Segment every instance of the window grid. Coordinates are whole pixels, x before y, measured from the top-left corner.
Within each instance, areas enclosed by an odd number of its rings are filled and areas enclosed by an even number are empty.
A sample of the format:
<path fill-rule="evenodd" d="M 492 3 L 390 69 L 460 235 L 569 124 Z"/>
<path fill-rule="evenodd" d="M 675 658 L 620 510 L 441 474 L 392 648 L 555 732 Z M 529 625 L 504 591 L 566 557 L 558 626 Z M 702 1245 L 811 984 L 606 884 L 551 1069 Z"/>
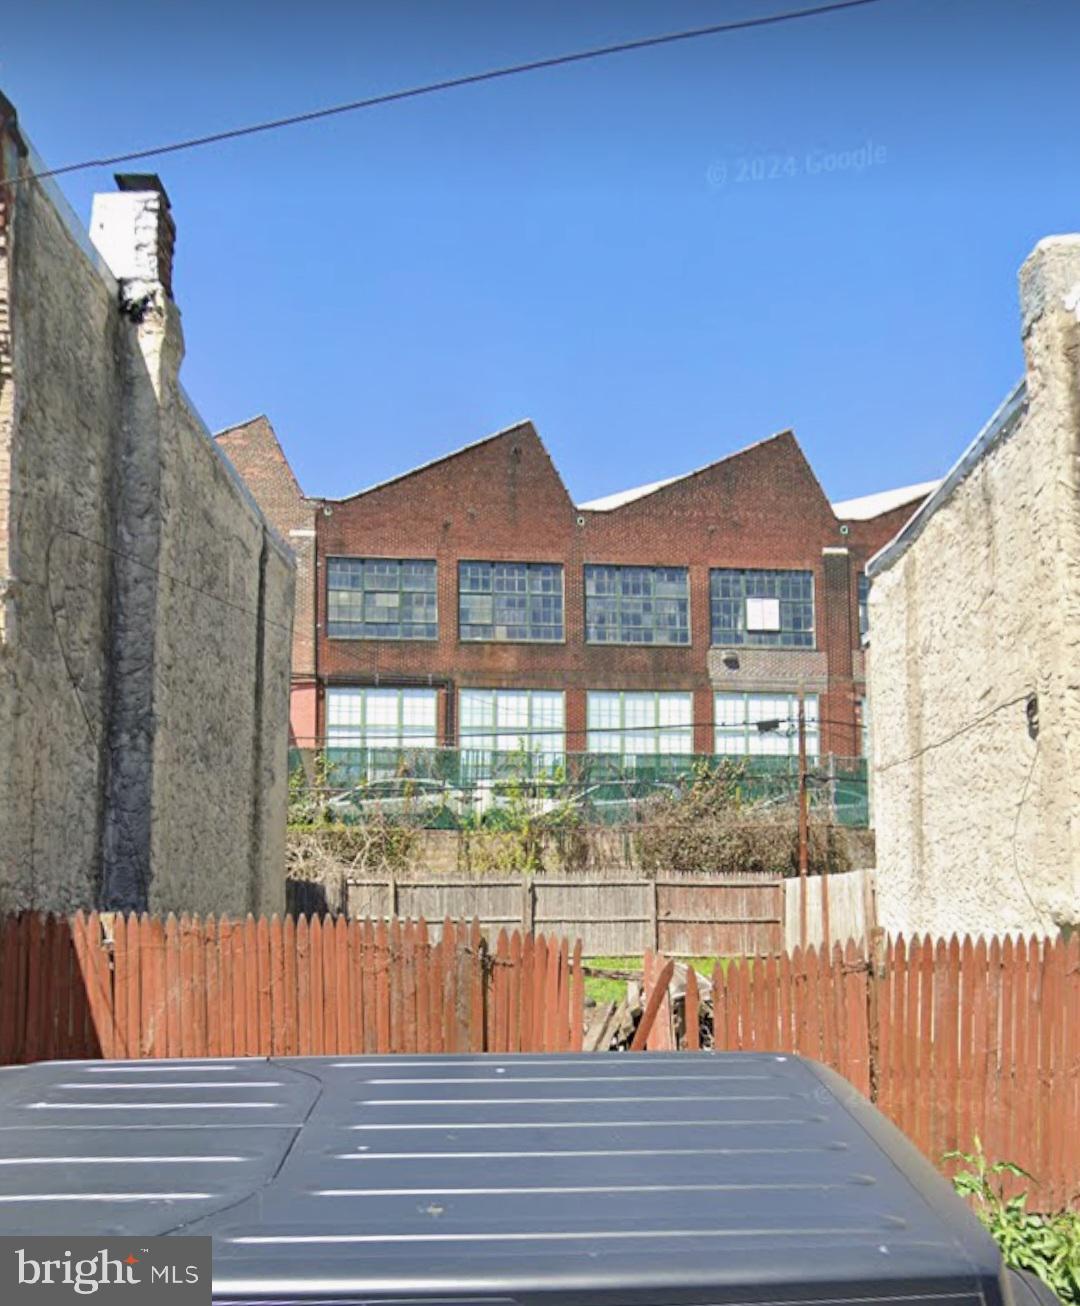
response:
<path fill-rule="evenodd" d="M 461 747 L 496 752 L 525 751 L 551 757 L 561 757 L 565 749 L 565 696 L 562 691 L 461 689 L 459 698 Z"/>
<path fill-rule="evenodd" d="M 434 560 L 350 558 L 336 557 L 327 560 L 327 634 L 329 638 L 435 640 L 437 636 L 436 564 Z"/>
<path fill-rule="evenodd" d="M 627 758 L 639 755 L 691 754 L 693 749 L 692 694 L 688 692 L 658 692 L 587 691 L 588 752 L 617 754 Z"/>
<path fill-rule="evenodd" d="M 794 757 L 798 755 L 798 695 L 748 692 L 744 693 L 717 693 L 714 700 L 715 722 L 714 752 L 719 755 L 742 756 L 775 756 Z M 807 694 L 804 701 L 807 756 L 817 758 L 820 747 L 819 699 L 817 695 Z M 757 723 L 771 720 L 779 721 L 779 730 L 760 731 Z"/>
<path fill-rule="evenodd" d="M 870 581 L 865 572 L 860 572 L 857 577 L 858 621 L 860 638 L 865 639 L 869 633 L 869 601 Z"/>
<path fill-rule="evenodd" d="M 432 748 L 436 746 L 437 691 L 433 689 L 343 687 L 327 689 L 327 748 Z"/>
<path fill-rule="evenodd" d="M 685 646 L 690 644 L 689 611 L 689 577 L 687 568 L 585 565 L 586 642 Z"/>
<path fill-rule="evenodd" d="M 732 569 L 713 569 L 710 573 L 712 645 L 746 645 L 814 648 L 814 608 L 813 575 L 812 571 Z M 774 600 L 778 606 L 778 629 L 753 629 L 755 615 L 759 621 L 769 607 L 760 600 Z M 748 621 L 748 609 L 753 616 Z"/>
<path fill-rule="evenodd" d="M 560 642 L 564 639 L 563 568 L 561 564 L 468 561 L 459 563 L 459 638 L 463 641 L 522 642 Z"/>

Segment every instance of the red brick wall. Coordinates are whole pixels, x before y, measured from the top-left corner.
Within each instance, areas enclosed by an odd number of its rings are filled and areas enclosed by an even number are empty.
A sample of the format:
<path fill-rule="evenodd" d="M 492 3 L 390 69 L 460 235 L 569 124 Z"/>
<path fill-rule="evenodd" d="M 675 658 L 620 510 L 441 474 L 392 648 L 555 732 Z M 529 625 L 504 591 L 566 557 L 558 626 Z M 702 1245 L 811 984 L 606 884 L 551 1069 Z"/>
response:
<path fill-rule="evenodd" d="M 329 513 L 316 514 L 318 549 L 319 680 L 392 683 L 396 679 L 425 679 L 465 687 L 560 688 L 566 690 L 568 749 L 583 748 L 587 689 L 674 689 L 694 691 L 697 750 L 712 751 L 712 691 L 707 662 L 710 639 L 709 567 L 805 568 L 814 572 L 817 647 L 827 654 L 829 685 L 822 708 L 824 750 L 847 754 L 858 752 L 854 700 L 863 690 L 853 683 L 853 650 L 858 647 L 855 576 L 864 559 L 894 533 L 863 522 L 846 537 L 792 434 L 771 438 L 642 499 L 607 512 L 580 510 L 574 505 L 533 427 L 523 424 L 359 496 L 325 503 Z M 438 562 L 439 637 L 437 641 L 326 640 L 321 633 L 325 617 L 325 560 L 331 556 L 433 558 Z M 562 562 L 564 567 L 566 640 L 563 644 L 458 643 L 457 561 L 470 559 Z M 587 563 L 689 566 L 691 646 L 674 648 L 595 646 L 584 642 L 583 566 Z M 444 738 L 449 724 L 444 694 L 440 697 Z M 846 548 L 852 555 L 827 555 L 822 550 Z"/>

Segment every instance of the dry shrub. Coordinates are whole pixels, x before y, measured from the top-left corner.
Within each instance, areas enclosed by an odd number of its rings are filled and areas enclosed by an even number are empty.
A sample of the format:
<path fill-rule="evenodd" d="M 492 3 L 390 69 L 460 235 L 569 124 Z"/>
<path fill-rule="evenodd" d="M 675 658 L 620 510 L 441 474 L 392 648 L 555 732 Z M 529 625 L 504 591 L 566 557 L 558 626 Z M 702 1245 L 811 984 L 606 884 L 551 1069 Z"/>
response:
<path fill-rule="evenodd" d="M 360 824 L 347 826 L 289 827 L 286 838 L 286 880 L 322 885 L 326 892 L 327 901 L 342 902 L 344 881 L 352 876 L 399 873 L 410 868 L 414 863 L 423 832 L 415 826 L 374 815 Z"/>
<path fill-rule="evenodd" d="M 680 794 L 649 799 L 636 833 L 641 868 L 651 872 L 767 872 L 784 876 L 795 875 L 799 870 L 798 810 L 796 801 L 752 803 L 742 799 L 743 768 L 734 762 L 696 767 L 690 787 Z M 813 874 L 851 870 L 851 858 L 845 833 L 834 826 L 824 814 L 811 809 L 808 831 L 808 870 Z"/>

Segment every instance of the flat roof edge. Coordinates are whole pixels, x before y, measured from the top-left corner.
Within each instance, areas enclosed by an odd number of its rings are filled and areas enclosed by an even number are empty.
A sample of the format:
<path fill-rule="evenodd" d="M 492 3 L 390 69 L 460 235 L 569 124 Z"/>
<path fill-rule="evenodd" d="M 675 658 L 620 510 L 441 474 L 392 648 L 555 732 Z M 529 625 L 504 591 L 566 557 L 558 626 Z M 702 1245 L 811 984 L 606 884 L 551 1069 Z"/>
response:
<path fill-rule="evenodd" d="M 876 553 L 867 563 L 865 571 L 871 579 L 892 567 L 921 535 L 931 517 L 948 501 L 959 486 L 990 451 L 1013 434 L 1027 411 L 1028 403 L 1026 380 L 1021 378 L 969 445 L 940 484 L 891 541 Z"/>

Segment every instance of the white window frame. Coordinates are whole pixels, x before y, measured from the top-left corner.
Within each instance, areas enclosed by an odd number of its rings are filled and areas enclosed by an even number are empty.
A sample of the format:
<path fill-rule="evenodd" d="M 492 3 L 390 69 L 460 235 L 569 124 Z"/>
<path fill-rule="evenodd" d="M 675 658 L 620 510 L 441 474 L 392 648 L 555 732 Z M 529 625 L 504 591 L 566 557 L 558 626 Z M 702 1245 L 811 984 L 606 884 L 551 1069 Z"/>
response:
<path fill-rule="evenodd" d="M 781 691 L 717 691 L 714 695 L 714 754 L 720 756 L 746 757 L 769 756 L 798 757 L 798 694 Z M 805 694 L 805 707 L 807 757 L 815 759 L 820 756 L 820 703 L 818 694 Z M 773 719 L 780 720 L 780 730 L 764 732 L 757 730 L 757 723 Z"/>
<path fill-rule="evenodd" d="M 586 696 L 587 746 L 589 752 L 611 754 L 622 757 L 688 755 L 693 754 L 693 691 L 624 691 L 588 690 Z"/>
<path fill-rule="evenodd" d="M 438 690 L 425 688 L 362 686 L 332 686 L 327 689 L 325 743 L 328 750 L 334 748 L 351 749 L 374 748 L 397 749 L 434 748 L 438 746 Z M 393 706 L 393 722 L 371 720 L 375 705 L 382 707 Z M 430 722 L 409 720 L 410 716 L 416 717 L 418 708 L 430 706 Z M 351 703 L 354 707 L 355 720 L 340 719 L 346 714 L 341 710 Z M 377 727 L 384 731 L 388 723 L 395 727 L 393 734 L 370 732 Z"/>
<path fill-rule="evenodd" d="M 459 745 L 462 749 L 504 753 L 522 751 L 541 755 L 547 760 L 561 760 L 565 754 L 565 726 L 566 712 L 565 691 L 545 689 L 507 689 L 460 688 L 458 703 L 458 725 Z M 523 725 L 506 725 L 506 718 L 521 705 L 525 708 Z M 481 709 L 489 719 L 481 723 L 466 722 L 468 718 Z M 557 722 L 545 719 L 546 710 L 557 705 Z"/>

